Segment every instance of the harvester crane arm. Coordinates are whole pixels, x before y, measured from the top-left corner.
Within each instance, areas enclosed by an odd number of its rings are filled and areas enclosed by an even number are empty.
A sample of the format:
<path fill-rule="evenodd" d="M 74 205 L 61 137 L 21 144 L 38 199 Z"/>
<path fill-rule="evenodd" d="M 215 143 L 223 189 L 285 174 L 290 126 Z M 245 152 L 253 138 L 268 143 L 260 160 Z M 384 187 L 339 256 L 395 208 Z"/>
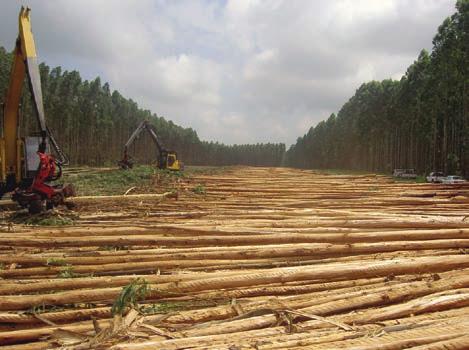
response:
<path fill-rule="evenodd" d="M 3 118 L 1 126 L 0 149 L 0 197 L 7 192 L 15 191 L 12 198 L 24 207 L 28 207 L 32 213 L 41 211 L 44 203 L 49 207 L 64 203 L 63 200 L 64 196 L 71 195 L 73 191 L 71 187 L 52 186 L 46 183 L 58 179 L 61 174 L 61 165 L 67 163 L 67 159 L 57 144 L 46 124 L 39 68 L 35 44 L 31 28 L 30 9 L 22 7 L 19 14 L 19 33 L 15 43 L 10 79 L 3 107 Z M 24 78 L 27 77 L 32 99 L 33 108 L 37 119 L 40 138 L 21 136 L 19 111 Z M 49 140 L 59 159 L 47 153 L 48 140 Z M 35 152 L 39 158 L 35 158 Z"/>
<path fill-rule="evenodd" d="M 140 135 L 144 130 L 147 130 L 150 135 L 152 139 L 155 143 L 157 147 L 159 152 L 161 153 L 163 149 L 160 144 L 157 136 L 149 122 L 147 120 L 143 120 L 131 135 L 128 140 L 124 146 L 124 151 L 126 151 Z"/>
<path fill-rule="evenodd" d="M 7 181 L 6 177 L 10 174 L 14 174 L 16 182 L 20 181 L 22 175 L 20 171 L 19 156 L 20 149 L 17 141 L 19 137 L 19 108 L 24 79 L 27 75 L 32 97 L 33 106 L 37 119 L 42 141 L 42 147 L 45 148 L 47 138 L 49 138 L 52 146 L 58 156 L 58 163 L 63 164 L 68 163 L 68 159 L 58 146 L 49 129 L 46 125 L 43 102 L 43 98 L 35 44 L 31 28 L 30 13 L 30 9 L 22 7 L 19 16 L 19 34 L 17 38 L 13 55 L 14 57 L 9 84 L 4 103 L 3 118 L 3 151 L 0 157 L 2 159 L 1 166 L 2 181 Z"/>
<path fill-rule="evenodd" d="M 20 182 L 21 178 L 19 159 L 19 146 L 17 143 L 18 136 L 19 116 L 18 112 L 25 75 L 27 75 L 32 95 L 34 110 L 35 110 L 43 143 L 46 142 L 47 134 L 42 97 L 42 92 L 35 45 L 31 30 L 30 15 L 30 9 L 22 7 L 19 16 L 19 32 L 14 51 L 14 59 L 10 77 L 10 81 L 4 103 L 3 124 L 3 140 L 4 144 L 2 148 L 5 153 L 1 155 L 2 163 L 2 181 L 6 181 L 7 174 L 15 174 L 16 182 Z"/>
<path fill-rule="evenodd" d="M 147 122 L 147 127 L 148 131 L 157 147 L 160 154 L 164 151 L 164 150 L 159 141 L 155 131 L 154 130 L 152 126 L 148 123 Z"/>
<path fill-rule="evenodd" d="M 144 129 L 144 121 L 142 121 L 134 131 L 131 135 L 128 140 L 124 146 L 124 149 L 127 150 L 133 143 L 141 133 Z"/>
<path fill-rule="evenodd" d="M 131 135 L 128 140 L 124 146 L 124 151 L 129 150 L 127 149 L 131 146 L 144 130 L 147 130 L 155 143 L 160 153 L 161 152 L 162 148 L 154 131 L 151 126 L 147 120 L 143 120 Z"/>
<path fill-rule="evenodd" d="M 123 169 L 128 169 L 133 167 L 133 162 L 129 156 L 128 149 L 144 130 L 147 130 L 156 146 L 158 151 L 157 164 L 160 169 L 181 170 L 183 166 L 182 162 L 177 159 L 177 153 L 173 151 L 169 151 L 160 144 L 159 139 L 153 127 L 148 120 L 143 120 L 131 135 L 128 140 L 124 146 L 123 158 L 117 164 Z"/>

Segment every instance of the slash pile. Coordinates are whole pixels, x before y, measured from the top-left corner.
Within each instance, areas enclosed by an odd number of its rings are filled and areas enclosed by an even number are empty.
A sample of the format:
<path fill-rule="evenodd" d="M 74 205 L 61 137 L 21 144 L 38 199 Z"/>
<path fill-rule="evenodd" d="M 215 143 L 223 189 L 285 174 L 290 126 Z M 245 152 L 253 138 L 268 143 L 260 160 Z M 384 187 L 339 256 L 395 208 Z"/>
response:
<path fill-rule="evenodd" d="M 16 227 L 14 231 L 3 230 L 0 236 L 0 342 L 6 349 L 28 350 L 61 347 L 65 349 L 227 349 L 469 349 L 469 187 L 395 182 L 388 177 L 373 175 L 330 175 L 294 169 L 235 167 L 221 174 L 194 177 L 191 186 L 197 184 L 198 191 L 181 191 L 177 197 L 161 195 L 109 196 L 101 200 L 91 197 L 79 200 L 79 220 L 75 226 L 46 228 Z M 138 305 L 126 307 L 123 316 L 113 316 L 111 308 L 124 287 L 141 280 L 148 287 Z"/>

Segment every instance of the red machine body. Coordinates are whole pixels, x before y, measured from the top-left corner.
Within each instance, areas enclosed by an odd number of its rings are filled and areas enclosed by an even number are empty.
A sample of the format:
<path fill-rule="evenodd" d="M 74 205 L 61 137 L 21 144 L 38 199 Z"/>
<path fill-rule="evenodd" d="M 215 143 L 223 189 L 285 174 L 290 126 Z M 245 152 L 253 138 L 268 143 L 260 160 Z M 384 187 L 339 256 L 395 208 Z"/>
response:
<path fill-rule="evenodd" d="M 56 162 L 55 158 L 51 155 L 45 153 L 37 152 L 40 159 L 39 169 L 33 181 L 31 188 L 31 192 L 38 192 L 45 196 L 47 199 L 51 199 L 56 192 L 54 188 L 50 185 L 46 184 L 46 181 L 51 181 L 56 175 Z"/>

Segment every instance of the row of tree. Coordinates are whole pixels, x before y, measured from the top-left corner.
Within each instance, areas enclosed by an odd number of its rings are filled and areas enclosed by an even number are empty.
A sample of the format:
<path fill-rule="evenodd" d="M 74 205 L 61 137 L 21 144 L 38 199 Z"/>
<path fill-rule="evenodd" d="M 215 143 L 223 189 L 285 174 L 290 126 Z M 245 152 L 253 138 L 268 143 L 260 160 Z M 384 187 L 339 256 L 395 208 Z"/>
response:
<path fill-rule="evenodd" d="M 172 122 L 147 110 L 139 108 L 135 101 L 125 98 L 117 91 L 111 91 L 108 83 L 102 84 L 99 77 L 91 81 L 83 80 L 77 71 L 62 71 L 61 67 L 51 68 L 43 63 L 40 67 L 43 92 L 43 99 L 47 122 L 62 149 L 69 157 L 72 164 L 79 165 L 98 165 L 113 164 L 122 157 L 123 146 L 132 132 L 143 119 L 149 120 L 155 127 L 163 145 L 167 148 L 177 151 L 181 160 L 186 164 L 203 165 L 231 165 L 236 164 L 274 166 L 279 166 L 285 153 L 285 145 L 272 143 L 245 145 L 228 145 L 200 140 L 194 129 L 180 127 Z M 21 113 L 22 134 L 30 134 L 36 130 L 37 124 L 33 113 L 28 85 L 24 84 Z M 156 159 L 156 148 L 148 136 L 143 135 L 131 150 L 136 160 L 148 163 Z M 0 96 L 5 96 L 9 81 L 13 55 L 0 46 Z"/>
<path fill-rule="evenodd" d="M 455 14 L 443 22 L 434 38 L 432 52 L 422 51 L 417 59 L 408 69 L 400 81 L 388 80 L 364 83 L 337 114 L 313 127 L 286 152 L 284 144 L 227 145 L 201 140 L 192 128 L 183 128 L 147 110 L 141 109 L 133 100 L 125 98 L 117 91 L 111 91 L 108 83 L 102 84 L 100 78 L 91 81 L 83 80 L 77 71 L 63 71 L 59 66 L 52 69 L 44 64 L 40 65 L 45 110 L 48 123 L 55 134 L 57 140 L 74 165 L 97 165 L 112 164 L 121 157 L 123 145 L 142 119 L 147 119 L 154 125 L 165 147 L 177 151 L 181 159 L 187 164 L 210 165 L 226 165 L 239 164 L 265 166 L 286 165 L 305 168 L 342 168 L 389 172 L 396 168 L 414 168 L 422 174 L 434 170 L 469 175 L 469 107 L 468 84 L 469 51 L 469 0 L 457 0 Z M 156 153 L 147 152 L 154 147 L 149 136 L 142 136 L 132 150 L 138 161 L 149 162 L 155 159 Z M 0 93 L 6 92 L 13 56 L 0 46 Z M 35 127 L 29 92 L 25 83 L 22 108 L 24 134 L 30 133 Z"/>
<path fill-rule="evenodd" d="M 469 176 L 469 98 L 468 94 L 469 42 L 469 0 L 459 0 L 456 4 L 456 13 L 442 23 L 433 41 L 432 53 L 423 50 L 416 61 L 409 67 L 400 81 L 386 80 L 380 82 L 374 81 L 363 84 L 349 101 L 345 103 L 337 115 L 333 114 L 326 120 L 313 127 L 287 151 L 287 165 L 308 168 L 342 168 L 389 172 L 396 168 L 414 168 L 420 173 L 427 173 L 433 170 L 440 170 L 446 173 L 460 173 Z"/>

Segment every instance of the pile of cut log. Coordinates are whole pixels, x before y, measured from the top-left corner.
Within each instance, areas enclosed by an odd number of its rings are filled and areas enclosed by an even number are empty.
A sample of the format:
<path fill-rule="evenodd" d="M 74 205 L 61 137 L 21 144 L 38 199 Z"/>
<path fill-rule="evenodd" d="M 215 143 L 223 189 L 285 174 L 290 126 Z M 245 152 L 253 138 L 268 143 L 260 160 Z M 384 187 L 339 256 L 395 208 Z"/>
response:
<path fill-rule="evenodd" d="M 191 180 L 206 192 L 198 195 L 189 189 L 176 197 L 169 195 L 130 195 L 105 198 L 102 202 L 92 197 L 78 199 L 80 220 L 73 226 L 51 227 L 13 226 L 0 231 L 0 343 L 5 349 L 30 350 L 55 348 L 70 349 L 264 349 L 469 349 L 469 186 L 407 183 L 376 175 L 330 175 L 312 171 L 277 168 L 234 167 L 221 174 L 198 176 Z M 111 308 L 122 294 L 122 289 L 137 281 L 145 286 L 145 295 L 135 304 L 126 306 L 122 315 L 113 315 Z"/>

